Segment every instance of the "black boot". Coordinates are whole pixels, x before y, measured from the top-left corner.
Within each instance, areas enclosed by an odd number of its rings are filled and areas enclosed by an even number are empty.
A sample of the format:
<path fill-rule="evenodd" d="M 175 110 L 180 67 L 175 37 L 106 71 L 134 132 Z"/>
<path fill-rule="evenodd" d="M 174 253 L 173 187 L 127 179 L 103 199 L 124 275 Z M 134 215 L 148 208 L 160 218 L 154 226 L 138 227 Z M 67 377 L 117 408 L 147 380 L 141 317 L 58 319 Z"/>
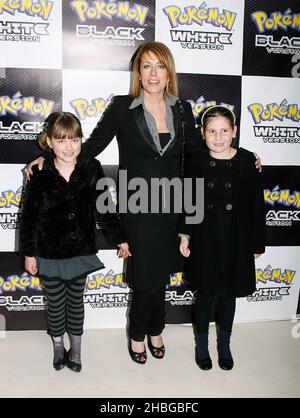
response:
<path fill-rule="evenodd" d="M 64 368 L 66 364 L 66 357 L 67 353 L 64 347 L 64 345 L 63 336 L 53 337 L 52 335 L 52 339 L 54 348 L 54 354 L 53 365 L 54 369 L 58 371 Z"/>
<path fill-rule="evenodd" d="M 218 361 L 219 367 L 224 370 L 230 370 L 233 368 L 234 364 L 233 358 L 230 349 L 230 340 L 231 332 L 226 331 L 220 328 L 219 327 L 218 334 L 218 339 L 217 343 L 218 355 L 219 356 Z"/>
<path fill-rule="evenodd" d="M 208 333 L 201 333 L 196 336 L 196 362 L 200 369 L 205 370 L 210 370 L 212 367 L 212 362 L 209 354 L 208 347 Z"/>
<path fill-rule="evenodd" d="M 81 360 L 81 336 L 69 334 L 70 344 L 70 348 L 68 352 L 68 359 L 67 364 L 66 364 L 68 368 L 75 372 L 80 372 L 82 367 Z"/>

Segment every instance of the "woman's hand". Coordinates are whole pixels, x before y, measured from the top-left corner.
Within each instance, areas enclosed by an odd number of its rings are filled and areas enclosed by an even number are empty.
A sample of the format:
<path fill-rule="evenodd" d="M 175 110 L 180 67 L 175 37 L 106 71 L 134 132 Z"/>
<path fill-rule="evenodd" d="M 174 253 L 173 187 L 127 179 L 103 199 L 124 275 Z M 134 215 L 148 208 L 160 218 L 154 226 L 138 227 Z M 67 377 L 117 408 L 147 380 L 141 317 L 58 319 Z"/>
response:
<path fill-rule="evenodd" d="M 43 169 L 44 160 L 46 160 L 42 157 L 39 157 L 27 165 L 25 169 L 25 172 L 27 180 L 30 180 L 30 176 L 33 175 L 32 168 L 34 165 L 38 164 L 38 169 L 41 170 Z"/>
<path fill-rule="evenodd" d="M 131 252 L 129 250 L 129 246 L 127 242 L 120 244 L 117 245 L 119 249 L 118 257 L 119 256 L 121 258 L 126 259 L 130 256 L 132 256 Z"/>
<path fill-rule="evenodd" d="M 256 153 L 253 153 L 256 159 L 255 164 L 257 170 L 258 168 L 259 172 L 262 172 L 262 166 L 261 161 L 259 157 Z"/>
<path fill-rule="evenodd" d="M 25 267 L 26 271 L 27 271 L 33 275 L 37 274 L 38 271 L 37 266 L 37 262 L 36 257 L 29 257 L 25 256 Z"/>
<path fill-rule="evenodd" d="M 181 240 L 179 248 L 181 254 L 185 257 L 189 257 L 190 253 L 189 246 L 189 238 L 185 237 L 181 237 Z"/>

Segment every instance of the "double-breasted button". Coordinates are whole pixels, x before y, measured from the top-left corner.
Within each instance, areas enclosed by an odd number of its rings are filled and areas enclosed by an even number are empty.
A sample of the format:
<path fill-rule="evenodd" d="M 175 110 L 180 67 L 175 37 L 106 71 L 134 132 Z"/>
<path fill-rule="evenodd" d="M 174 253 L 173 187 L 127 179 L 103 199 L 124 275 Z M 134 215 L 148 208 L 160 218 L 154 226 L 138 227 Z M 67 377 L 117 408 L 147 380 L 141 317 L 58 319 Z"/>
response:
<path fill-rule="evenodd" d="M 213 206 L 212 204 L 208 204 L 207 207 L 209 210 L 212 210 Z"/>
<path fill-rule="evenodd" d="M 214 187 L 214 183 L 213 182 L 209 182 L 208 181 L 207 186 L 209 189 L 213 189 Z"/>
<path fill-rule="evenodd" d="M 75 219 L 75 213 L 71 212 L 72 213 L 69 213 L 67 217 L 69 218 L 67 219 L 71 221 Z"/>
<path fill-rule="evenodd" d="M 226 210 L 231 211 L 233 206 L 231 205 L 233 204 L 226 204 Z"/>
<path fill-rule="evenodd" d="M 71 232 L 70 234 L 70 238 L 75 240 L 76 238 L 77 240 L 77 234 L 75 232 Z"/>
<path fill-rule="evenodd" d="M 226 166 L 230 168 L 232 165 L 231 161 L 227 161 L 226 164 Z"/>
<path fill-rule="evenodd" d="M 210 167 L 215 167 L 216 165 L 215 161 L 210 161 Z"/>
<path fill-rule="evenodd" d="M 154 160 L 158 160 L 158 157 L 154 157 Z"/>
<path fill-rule="evenodd" d="M 231 183 L 230 182 L 226 182 L 225 184 L 225 188 L 228 189 L 232 188 L 231 187 Z"/>

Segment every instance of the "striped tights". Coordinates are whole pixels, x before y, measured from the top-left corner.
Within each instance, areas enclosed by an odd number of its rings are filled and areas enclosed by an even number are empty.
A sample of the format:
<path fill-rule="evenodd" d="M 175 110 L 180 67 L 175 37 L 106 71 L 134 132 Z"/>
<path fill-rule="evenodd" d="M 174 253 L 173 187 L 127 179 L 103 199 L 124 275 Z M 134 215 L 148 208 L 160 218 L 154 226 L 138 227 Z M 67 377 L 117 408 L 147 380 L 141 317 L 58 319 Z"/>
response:
<path fill-rule="evenodd" d="M 84 310 L 83 294 L 86 281 L 86 277 L 76 279 L 75 281 L 49 278 L 43 277 L 43 283 L 46 291 L 48 311 L 48 323 L 50 335 L 54 337 L 61 336 L 66 332 L 73 335 L 83 335 Z"/>

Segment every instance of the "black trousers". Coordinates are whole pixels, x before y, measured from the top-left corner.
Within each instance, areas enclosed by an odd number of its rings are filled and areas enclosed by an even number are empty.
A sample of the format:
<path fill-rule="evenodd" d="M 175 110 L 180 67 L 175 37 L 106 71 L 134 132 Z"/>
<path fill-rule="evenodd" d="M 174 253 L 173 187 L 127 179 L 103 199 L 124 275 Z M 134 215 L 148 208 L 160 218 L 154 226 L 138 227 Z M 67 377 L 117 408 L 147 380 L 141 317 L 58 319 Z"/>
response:
<path fill-rule="evenodd" d="M 56 337 L 61 336 L 66 332 L 75 335 L 83 335 L 84 311 L 84 304 L 83 297 L 86 280 L 86 277 L 80 278 L 74 281 L 70 280 L 47 278 L 43 275 L 43 283 L 46 291 L 48 311 L 48 326 L 50 335 Z"/>
<path fill-rule="evenodd" d="M 208 333 L 210 319 L 211 317 L 213 304 L 216 303 L 216 313 L 217 319 L 218 324 L 224 331 L 231 332 L 234 319 L 235 312 L 236 306 L 236 300 L 234 297 L 230 298 L 207 296 L 209 295 L 198 294 L 196 300 L 193 311 L 194 321 L 197 333 Z"/>
<path fill-rule="evenodd" d="M 129 314 L 129 337 L 136 341 L 144 342 L 145 335 L 156 336 L 161 334 L 165 326 L 165 285 L 155 289 L 133 289 L 131 306 Z"/>

